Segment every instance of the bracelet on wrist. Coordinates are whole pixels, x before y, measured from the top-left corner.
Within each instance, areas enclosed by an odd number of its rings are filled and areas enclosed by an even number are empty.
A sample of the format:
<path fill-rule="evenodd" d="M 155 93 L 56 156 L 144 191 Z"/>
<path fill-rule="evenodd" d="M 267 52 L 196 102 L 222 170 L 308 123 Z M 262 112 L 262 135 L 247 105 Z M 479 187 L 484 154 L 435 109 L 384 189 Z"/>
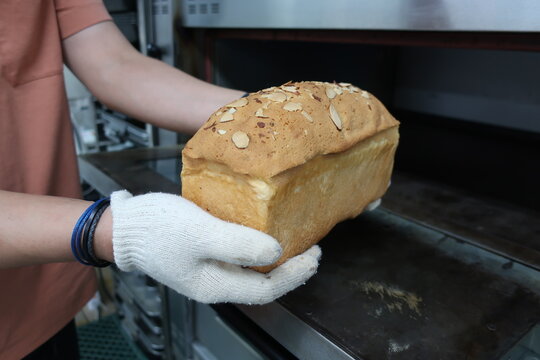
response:
<path fill-rule="evenodd" d="M 76 260 L 82 264 L 89 266 L 101 267 L 105 267 L 111 264 L 110 262 L 97 258 L 94 249 L 94 236 L 97 225 L 101 216 L 105 210 L 110 204 L 110 198 L 105 198 L 97 201 L 88 207 L 78 220 L 73 230 L 71 240 L 71 250 Z"/>

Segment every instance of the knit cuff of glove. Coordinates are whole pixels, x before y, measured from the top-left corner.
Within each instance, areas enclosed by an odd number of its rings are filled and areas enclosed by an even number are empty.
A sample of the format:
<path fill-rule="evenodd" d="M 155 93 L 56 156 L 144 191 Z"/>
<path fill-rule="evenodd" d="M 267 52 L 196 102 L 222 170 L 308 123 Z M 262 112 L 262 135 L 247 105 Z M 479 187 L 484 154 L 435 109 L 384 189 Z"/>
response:
<path fill-rule="evenodd" d="M 133 198 L 133 195 L 126 190 L 115 192 L 111 194 L 111 205 L 113 224 L 113 250 L 116 266 L 123 271 L 131 271 L 143 268 L 145 252 L 144 252 L 141 234 L 144 234 L 151 225 L 151 220 L 145 221 L 144 216 L 140 216 L 141 210 L 128 203 L 129 199 Z"/>

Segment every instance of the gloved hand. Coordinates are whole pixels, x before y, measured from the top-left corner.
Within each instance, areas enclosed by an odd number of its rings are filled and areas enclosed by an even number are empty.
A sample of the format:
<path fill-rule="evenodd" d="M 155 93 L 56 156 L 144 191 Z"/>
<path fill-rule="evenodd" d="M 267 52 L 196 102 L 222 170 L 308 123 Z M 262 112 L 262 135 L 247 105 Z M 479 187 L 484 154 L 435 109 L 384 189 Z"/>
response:
<path fill-rule="evenodd" d="M 304 253 L 290 259 L 266 275 L 241 266 L 264 266 L 275 262 L 281 256 L 281 248 L 276 240 L 268 235 L 247 227 L 223 221 L 209 214 L 191 202 L 179 196 L 161 193 L 152 193 L 133 197 L 128 191 L 119 191 L 112 194 L 111 199 L 113 226 L 113 251 L 116 265 L 123 271 L 139 270 L 184 295 L 200 302 L 208 303 L 227 302 L 253 304 L 261 304 L 270 302 L 302 284 L 316 272 L 321 252 L 319 247 L 315 246 Z"/>
<path fill-rule="evenodd" d="M 364 211 L 372 211 L 379 207 L 381 203 L 381 198 L 377 199 L 367 205 Z"/>

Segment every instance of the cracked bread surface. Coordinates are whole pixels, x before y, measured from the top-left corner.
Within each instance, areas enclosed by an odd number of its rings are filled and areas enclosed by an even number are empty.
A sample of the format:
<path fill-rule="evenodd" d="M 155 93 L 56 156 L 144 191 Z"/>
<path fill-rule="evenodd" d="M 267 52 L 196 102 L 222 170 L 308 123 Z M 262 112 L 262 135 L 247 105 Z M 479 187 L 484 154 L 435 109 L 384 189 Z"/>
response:
<path fill-rule="evenodd" d="M 345 83 L 338 84 L 318 82 L 297 82 L 262 90 L 218 109 L 190 140 L 183 149 L 183 157 L 189 167 L 190 159 L 204 159 L 227 165 L 235 172 L 262 178 L 269 178 L 289 169 L 302 164 L 319 155 L 342 152 L 350 148 L 360 141 L 388 128 L 398 126 L 399 122 L 389 113 L 381 102 L 366 91 Z M 238 133 L 246 135 L 249 140 L 245 147 L 236 147 L 233 137 Z M 332 113 L 337 115 L 341 122 L 341 130 L 337 127 L 332 118 Z"/>

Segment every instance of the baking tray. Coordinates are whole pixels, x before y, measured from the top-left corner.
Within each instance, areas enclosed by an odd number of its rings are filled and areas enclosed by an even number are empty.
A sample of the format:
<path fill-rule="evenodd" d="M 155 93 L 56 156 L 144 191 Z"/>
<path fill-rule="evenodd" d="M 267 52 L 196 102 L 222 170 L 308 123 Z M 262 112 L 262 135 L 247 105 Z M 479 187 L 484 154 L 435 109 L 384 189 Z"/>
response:
<path fill-rule="evenodd" d="M 485 252 L 459 240 L 402 218 L 384 209 L 380 209 L 339 224 L 320 244 L 324 252 L 319 271 L 307 284 L 279 300 L 281 305 L 356 358 L 369 359 L 496 359 L 502 356 L 540 320 L 540 298 L 538 294 L 538 273 L 533 269 L 511 265 L 507 259 Z"/>

